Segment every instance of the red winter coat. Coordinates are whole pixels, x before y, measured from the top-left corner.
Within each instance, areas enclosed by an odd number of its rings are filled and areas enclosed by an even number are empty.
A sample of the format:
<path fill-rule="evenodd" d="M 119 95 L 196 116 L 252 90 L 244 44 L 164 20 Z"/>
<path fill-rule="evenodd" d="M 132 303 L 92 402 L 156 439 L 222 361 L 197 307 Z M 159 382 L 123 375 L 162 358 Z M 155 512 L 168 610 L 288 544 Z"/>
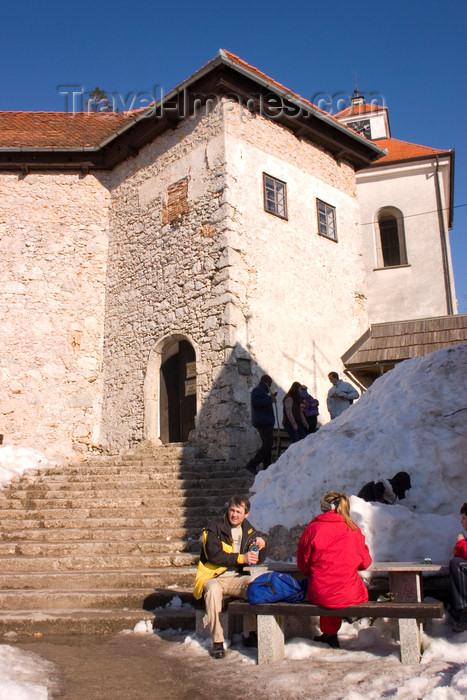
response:
<path fill-rule="evenodd" d="M 348 527 L 342 515 L 331 510 L 314 518 L 305 529 L 298 544 L 297 559 L 298 568 L 308 577 L 308 596 L 311 603 L 331 608 L 337 608 L 368 601 L 368 592 L 357 571 L 368 568 L 372 562 L 363 534 L 358 527 L 354 530 Z"/>
<path fill-rule="evenodd" d="M 459 540 L 456 544 L 454 550 L 453 556 L 455 557 L 459 557 L 467 560 L 467 540 L 464 538 L 463 540 Z"/>

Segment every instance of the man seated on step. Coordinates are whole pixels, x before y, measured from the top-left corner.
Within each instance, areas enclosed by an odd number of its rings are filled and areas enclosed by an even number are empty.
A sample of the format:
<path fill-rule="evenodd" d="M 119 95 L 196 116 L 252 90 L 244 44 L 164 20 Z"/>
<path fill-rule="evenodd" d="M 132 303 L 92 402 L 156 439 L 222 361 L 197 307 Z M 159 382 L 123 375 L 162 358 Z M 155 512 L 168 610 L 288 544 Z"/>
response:
<path fill-rule="evenodd" d="M 224 597 L 241 598 L 247 599 L 247 590 L 252 577 L 243 571 L 243 567 L 264 561 L 266 544 L 247 519 L 251 507 L 248 498 L 236 495 L 229 499 L 227 511 L 222 518 L 212 520 L 202 534 L 202 548 L 193 591 L 196 600 L 204 596 L 206 615 L 203 621 L 205 626 L 209 626 L 212 642 L 210 654 L 215 660 L 225 657 L 223 630 L 220 617 Z M 257 645 L 255 616 L 244 616 L 243 644 L 248 647 Z"/>

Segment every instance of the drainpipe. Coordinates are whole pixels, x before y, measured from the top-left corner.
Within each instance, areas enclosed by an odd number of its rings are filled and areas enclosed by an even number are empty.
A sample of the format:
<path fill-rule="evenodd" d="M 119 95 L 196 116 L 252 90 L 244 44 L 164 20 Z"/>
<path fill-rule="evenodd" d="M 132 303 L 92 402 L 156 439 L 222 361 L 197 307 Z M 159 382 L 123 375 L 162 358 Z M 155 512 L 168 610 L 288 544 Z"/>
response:
<path fill-rule="evenodd" d="M 449 263 L 446 236 L 446 232 L 443 213 L 441 193 L 439 167 L 439 157 L 436 155 L 436 174 L 435 181 L 437 206 L 442 252 L 444 279 L 445 285 L 447 312 L 448 315 L 453 315 L 454 311 L 452 298 L 451 283 L 449 269 Z"/>

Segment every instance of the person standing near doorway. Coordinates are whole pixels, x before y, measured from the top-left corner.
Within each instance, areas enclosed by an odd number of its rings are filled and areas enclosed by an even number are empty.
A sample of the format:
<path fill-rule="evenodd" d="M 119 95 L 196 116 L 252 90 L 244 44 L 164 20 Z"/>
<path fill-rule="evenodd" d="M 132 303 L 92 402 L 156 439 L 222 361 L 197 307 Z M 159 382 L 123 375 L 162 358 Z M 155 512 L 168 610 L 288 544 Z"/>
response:
<path fill-rule="evenodd" d="M 303 411 L 301 392 L 301 384 L 295 380 L 292 384 L 283 401 L 283 425 L 289 436 L 291 443 L 297 442 L 307 436 L 308 428 L 308 424 Z"/>
<path fill-rule="evenodd" d="M 353 403 L 353 401 L 359 398 L 359 392 L 350 384 L 340 379 L 338 373 L 333 371 L 328 374 L 329 381 L 331 382 L 332 386 L 329 390 L 327 398 L 327 406 L 332 421 L 336 418 Z"/>
<path fill-rule="evenodd" d="M 271 393 L 272 378 L 268 375 L 263 375 L 260 380 L 259 384 L 252 390 L 251 397 L 251 408 L 252 424 L 257 430 L 260 436 L 262 443 L 258 451 L 246 466 L 247 471 L 255 475 L 257 472 L 257 467 L 262 463 L 265 470 L 270 465 L 272 460 L 273 432 L 275 420 L 273 404 L 276 404 L 276 397 L 277 393 Z"/>
<path fill-rule="evenodd" d="M 319 412 L 319 401 L 309 394 L 306 385 L 301 385 L 301 401 L 304 413 L 308 426 L 308 434 L 316 432 L 318 428 L 317 424 Z"/>

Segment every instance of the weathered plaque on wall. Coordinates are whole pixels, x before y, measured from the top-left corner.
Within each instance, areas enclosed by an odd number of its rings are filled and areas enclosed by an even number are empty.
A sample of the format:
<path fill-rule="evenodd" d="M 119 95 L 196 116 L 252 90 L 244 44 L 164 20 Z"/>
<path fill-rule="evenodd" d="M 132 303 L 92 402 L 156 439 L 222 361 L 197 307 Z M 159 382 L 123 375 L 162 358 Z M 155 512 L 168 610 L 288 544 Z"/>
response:
<path fill-rule="evenodd" d="M 185 396 L 188 396 L 196 394 L 196 378 L 192 379 L 189 379 L 185 381 Z"/>
<path fill-rule="evenodd" d="M 194 361 L 195 362 L 190 362 L 186 363 L 186 378 L 188 379 L 194 377 L 196 377 L 196 362 Z"/>
<path fill-rule="evenodd" d="M 251 375 L 251 360 L 246 358 L 238 358 L 237 363 L 238 373 L 242 375 Z"/>

